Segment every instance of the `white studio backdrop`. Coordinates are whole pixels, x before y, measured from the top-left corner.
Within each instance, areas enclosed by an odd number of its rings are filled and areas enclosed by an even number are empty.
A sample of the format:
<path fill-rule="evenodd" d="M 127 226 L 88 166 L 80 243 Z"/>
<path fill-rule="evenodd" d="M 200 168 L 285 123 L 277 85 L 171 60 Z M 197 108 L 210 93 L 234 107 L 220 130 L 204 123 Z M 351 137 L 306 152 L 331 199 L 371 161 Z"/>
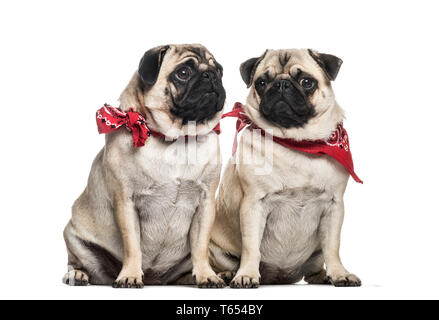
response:
<path fill-rule="evenodd" d="M 439 238 L 437 127 L 439 118 L 438 91 L 439 59 L 437 1 L 254 1 L 3 1 L 0 5 L 0 101 L 1 105 L 0 250 L 0 298 L 66 298 L 203 299 L 402 298 L 439 298 L 437 268 L 439 261 L 437 246 Z M 357 173 L 365 182 L 363 186 L 350 181 L 345 197 L 346 214 L 342 237 L 341 255 L 345 266 L 363 280 L 362 288 L 337 288 L 317 286 L 269 286 L 254 290 L 203 290 L 187 287 L 147 287 L 143 290 L 118 290 L 100 287 L 72 288 L 62 285 L 61 279 L 66 269 L 67 258 L 62 232 L 70 217 L 70 208 L 85 186 L 93 158 L 103 146 L 104 137 L 97 134 L 94 113 L 105 102 L 117 106 L 117 98 L 134 72 L 143 53 L 154 46 L 169 43 L 203 43 L 224 67 L 224 83 L 227 93 L 226 110 L 230 110 L 236 101 L 244 102 L 248 91 L 239 74 L 240 63 L 263 52 L 267 48 L 312 48 L 339 56 L 345 61 L 334 85 L 337 100 L 346 112 L 345 126 L 349 133 Z M 220 137 L 224 162 L 230 156 L 235 124 L 234 120 L 225 118 L 222 122 L 223 133 Z"/>

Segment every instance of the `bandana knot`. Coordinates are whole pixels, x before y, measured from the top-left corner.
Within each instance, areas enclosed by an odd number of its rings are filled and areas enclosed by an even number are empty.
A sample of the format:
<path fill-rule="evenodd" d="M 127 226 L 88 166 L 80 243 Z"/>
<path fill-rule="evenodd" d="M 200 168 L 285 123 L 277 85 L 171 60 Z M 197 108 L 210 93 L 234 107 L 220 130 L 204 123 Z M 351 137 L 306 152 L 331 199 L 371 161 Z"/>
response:
<path fill-rule="evenodd" d="M 136 112 L 131 108 L 128 112 L 123 111 L 119 108 L 115 108 L 107 104 L 103 104 L 105 105 L 96 112 L 96 120 L 99 134 L 105 134 L 113 132 L 124 126 L 128 131 L 132 133 L 133 141 L 135 148 L 141 147 L 145 145 L 146 141 L 151 134 L 157 137 L 165 138 L 165 135 L 159 132 L 155 132 L 147 127 L 146 120 L 140 113 Z M 221 131 L 219 122 L 213 130 L 215 133 L 220 134 Z M 186 141 L 189 136 L 185 136 Z"/>

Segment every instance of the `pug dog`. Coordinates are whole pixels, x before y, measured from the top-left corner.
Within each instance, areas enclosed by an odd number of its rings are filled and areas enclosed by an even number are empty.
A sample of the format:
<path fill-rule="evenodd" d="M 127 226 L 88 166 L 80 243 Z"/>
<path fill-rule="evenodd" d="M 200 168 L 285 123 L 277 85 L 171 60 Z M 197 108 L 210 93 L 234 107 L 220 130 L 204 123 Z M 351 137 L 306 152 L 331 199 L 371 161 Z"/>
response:
<path fill-rule="evenodd" d="M 340 236 L 344 213 L 343 195 L 349 178 L 349 172 L 336 160 L 326 155 L 315 155 L 288 148 L 275 141 L 325 141 L 332 136 L 345 116 L 335 99 L 331 83 L 337 77 L 342 61 L 335 56 L 302 49 L 288 50 L 267 50 L 262 56 L 250 59 L 242 64 L 240 69 L 243 80 L 250 89 L 246 104 L 242 108 L 251 125 L 242 132 L 237 154 L 228 164 L 221 182 L 216 204 L 217 216 L 212 232 L 210 251 L 211 262 L 215 270 L 235 288 L 252 288 L 264 284 L 292 284 L 303 279 L 310 284 L 332 284 L 336 286 L 361 286 L 359 278 L 345 269 L 339 257 Z M 268 151 L 266 143 L 255 143 L 259 140 L 252 137 L 256 127 L 273 136 L 272 150 Z M 269 152 L 272 153 L 272 169 L 265 174 L 261 174 L 260 167 Z M 252 161 L 245 161 L 244 156 L 252 154 Z"/>
<path fill-rule="evenodd" d="M 145 53 L 137 70 L 120 97 L 120 111 L 142 115 L 150 132 L 157 132 L 147 137 L 144 147 L 134 148 L 132 134 L 127 130 L 120 129 L 106 135 L 105 145 L 93 162 L 86 189 L 74 203 L 71 218 L 64 232 L 68 255 L 68 271 L 63 282 L 70 285 L 112 285 L 118 288 L 138 288 L 152 284 L 196 284 L 201 287 L 222 287 L 225 283 L 213 271 L 208 260 L 208 250 L 209 238 L 215 215 L 215 194 L 220 178 L 220 169 L 218 136 L 213 130 L 220 120 L 225 99 L 225 91 L 222 84 L 222 67 L 203 45 L 168 45 L 154 48 Z M 196 150 L 198 158 L 194 162 L 191 158 L 191 150 Z M 182 151 L 175 146 L 183 147 Z"/>

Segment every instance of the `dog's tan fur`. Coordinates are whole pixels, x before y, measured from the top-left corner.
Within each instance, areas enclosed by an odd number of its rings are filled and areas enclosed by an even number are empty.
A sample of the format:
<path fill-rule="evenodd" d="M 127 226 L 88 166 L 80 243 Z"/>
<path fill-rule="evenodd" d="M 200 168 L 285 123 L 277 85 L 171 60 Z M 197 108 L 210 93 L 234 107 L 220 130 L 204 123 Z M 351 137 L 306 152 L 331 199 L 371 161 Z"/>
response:
<path fill-rule="evenodd" d="M 177 65 L 188 59 L 194 59 L 201 69 L 207 67 L 203 61 L 213 64 L 214 57 L 201 45 L 171 45 L 164 56 L 157 80 L 151 88 L 143 89 L 137 71 L 120 97 L 120 107 L 124 110 L 134 109 L 144 115 L 150 128 L 175 139 L 183 137 L 175 143 L 150 135 L 144 147 L 134 149 L 131 134 L 126 130 L 119 130 L 106 136 L 105 146 L 94 161 L 86 189 L 73 205 L 72 217 L 64 232 L 69 258 L 69 270 L 63 281 L 71 285 L 98 284 L 108 285 L 115 281 L 115 287 L 141 287 L 145 284 L 183 283 L 182 279 L 194 278 L 199 286 L 214 287 L 222 286 L 223 282 L 210 267 L 208 259 L 208 248 L 210 232 L 215 216 L 214 195 L 219 182 L 220 166 L 218 137 L 212 130 L 221 117 L 221 111 L 211 120 L 197 124 L 194 132 L 170 113 L 171 97 L 166 91 L 175 92 L 175 88 L 167 78 Z M 190 161 L 189 148 L 196 148 L 198 157 L 196 164 Z M 201 136 L 186 142 L 183 136 L 188 134 Z M 174 151 L 183 144 L 187 148 L 183 154 Z M 193 52 L 195 48 L 204 55 L 203 60 Z"/>
<path fill-rule="evenodd" d="M 217 203 L 217 218 L 213 229 L 210 250 L 211 261 L 217 272 L 232 271 L 237 273 L 231 283 L 232 287 L 258 287 L 262 274 L 262 282 L 269 284 L 298 282 L 303 278 L 310 283 L 324 283 L 331 282 L 336 285 L 360 285 L 360 280 L 344 268 L 339 257 L 340 235 L 344 212 L 343 196 L 350 174 L 331 157 L 310 155 L 289 149 L 275 143 L 268 149 L 268 145 L 255 143 L 255 138 L 251 129 L 247 128 L 242 135 L 236 157 L 230 160 L 221 183 Z M 253 83 L 244 109 L 249 118 L 259 127 L 278 137 L 300 140 L 327 139 L 343 118 L 343 112 L 335 100 L 330 82 L 319 65 L 306 50 L 268 50 L 262 58 L 254 73 L 254 79 L 268 71 L 271 77 L 278 79 L 287 79 L 301 69 L 318 80 L 318 88 L 310 99 L 317 113 L 304 127 L 286 129 L 275 125 L 263 118 L 259 112 L 260 98 Z M 272 172 L 261 175 L 261 169 L 265 166 L 268 153 L 272 154 Z M 253 154 L 253 164 L 245 161 L 244 157 Z"/>

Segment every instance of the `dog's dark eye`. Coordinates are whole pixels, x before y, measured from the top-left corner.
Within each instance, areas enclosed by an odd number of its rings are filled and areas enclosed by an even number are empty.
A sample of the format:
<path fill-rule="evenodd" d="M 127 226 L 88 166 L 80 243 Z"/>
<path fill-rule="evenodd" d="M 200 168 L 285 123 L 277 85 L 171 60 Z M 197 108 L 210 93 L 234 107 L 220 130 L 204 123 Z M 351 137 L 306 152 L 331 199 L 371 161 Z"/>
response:
<path fill-rule="evenodd" d="M 304 78 L 300 81 L 300 85 L 306 90 L 310 90 L 314 88 L 315 86 L 315 80 L 310 78 Z"/>
<path fill-rule="evenodd" d="M 192 73 L 192 72 L 191 68 L 185 66 L 177 70 L 176 75 L 178 79 L 184 81 L 188 80 Z"/>
<path fill-rule="evenodd" d="M 258 79 L 256 82 L 256 87 L 259 89 L 263 89 L 265 87 L 266 83 L 263 79 Z"/>

